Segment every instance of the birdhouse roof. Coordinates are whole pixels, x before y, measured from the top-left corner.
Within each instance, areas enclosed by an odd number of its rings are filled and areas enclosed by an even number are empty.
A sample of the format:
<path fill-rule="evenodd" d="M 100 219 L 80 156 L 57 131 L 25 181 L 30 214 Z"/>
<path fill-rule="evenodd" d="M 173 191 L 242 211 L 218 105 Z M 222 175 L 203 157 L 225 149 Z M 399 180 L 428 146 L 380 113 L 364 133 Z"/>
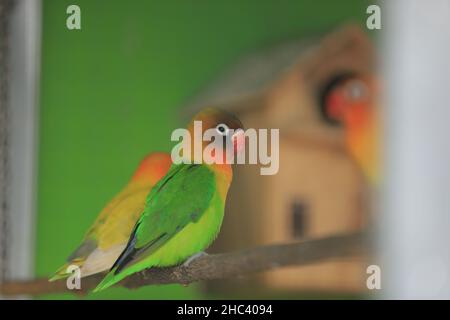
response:
<path fill-rule="evenodd" d="M 233 65 L 229 66 L 225 71 L 212 81 L 198 94 L 193 96 L 183 109 L 185 115 L 190 116 L 200 109 L 209 106 L 225 108 L 235 108 L 240 105 L 244 107 L 249 105 L 243 102 L 256 97 L 263 93 L 274 81 L 293 68 L 306 58 L 310 58 L 312 70 L 317 61 L 313 57 L 323 50 L 337 52 L 341 49 L 349 47 L 350 44 L 362 47 L 366 53 L 371 51 L 370 41 L 366 35 L 359 26 L 347 25 L 324 37 L 314 36 L 284 42 L 246 55 Z"/>

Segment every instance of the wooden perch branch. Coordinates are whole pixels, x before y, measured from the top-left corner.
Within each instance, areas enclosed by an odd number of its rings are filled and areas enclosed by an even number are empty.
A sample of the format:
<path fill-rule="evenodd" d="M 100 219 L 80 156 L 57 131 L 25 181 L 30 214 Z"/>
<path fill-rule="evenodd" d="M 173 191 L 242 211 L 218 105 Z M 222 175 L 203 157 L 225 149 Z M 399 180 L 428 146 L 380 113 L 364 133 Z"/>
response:
<path fill-rule="evenodd" d="M 264 246 L 230 253 L 208 255 L 202 256 L 194 260 L 187 266 L 182 265 L 168 268 L 151 268 L 135 274 L 123 280 L 118 284 L 128 288 L 136 288 L 147 285 L 180 283 L 178 284 L 188 284 L 197 281 L 236 277 L 251 273 L 265 271 L 286 266 L 298 266 L 315 263 L 330 259 L 341 258 L 367 253 L 369 249 L 366 232 L 357 232 L 349 234 L 340 235 L 295 243 Z M 21 294 L 36 295 L 66 292 L 83 294 L 93 288 L 101 280 L 102 274 L 89 277 L 81 280 L 82 290 L 67 290 L 65 280 L 51 283 L 43 279 L 5 283 L 0 285 L 0 295 L 17 295 Z"/>

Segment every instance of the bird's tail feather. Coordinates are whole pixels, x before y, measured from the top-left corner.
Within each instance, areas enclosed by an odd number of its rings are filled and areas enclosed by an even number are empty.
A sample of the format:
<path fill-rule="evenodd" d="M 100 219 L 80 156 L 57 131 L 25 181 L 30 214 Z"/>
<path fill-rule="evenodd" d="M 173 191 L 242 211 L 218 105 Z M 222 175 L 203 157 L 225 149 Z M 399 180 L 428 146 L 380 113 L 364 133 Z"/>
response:
<path fill-rule="evenodd" d="M 75 265 L 81 268 L 85 260 L 84 258 L 80 259 L 75 259 L 71 261 L 66 263 L 55 272 L 49 279 L 50 282 L 66 278 L 73 273 L 67 271 L 70 265 Z"/>
<path fill-rule="evenodd" d="M 117 267 L 114 267 L 116 268 L 111 269 L 105 277 L 97 286 L 93 291 L 94 293 L 105 289 L 115 284 L 124 278 L 125 278 L 126 274 L 118 273 L 120 274 L 115 274 Z"/>

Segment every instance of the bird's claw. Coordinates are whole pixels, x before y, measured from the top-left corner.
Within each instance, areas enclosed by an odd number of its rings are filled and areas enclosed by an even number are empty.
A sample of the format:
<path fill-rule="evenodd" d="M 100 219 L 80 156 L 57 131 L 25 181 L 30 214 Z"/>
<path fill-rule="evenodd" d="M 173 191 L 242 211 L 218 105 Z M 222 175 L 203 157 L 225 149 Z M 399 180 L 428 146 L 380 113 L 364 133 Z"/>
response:
<path fill-rule="evenodd" d="M 184 262 L 182 266 L 184 267 L 188 267 L 193 261 L 201 257 L 209 255 L 205 252 L 203 251 L 195 254 L 190 257 Z"/>

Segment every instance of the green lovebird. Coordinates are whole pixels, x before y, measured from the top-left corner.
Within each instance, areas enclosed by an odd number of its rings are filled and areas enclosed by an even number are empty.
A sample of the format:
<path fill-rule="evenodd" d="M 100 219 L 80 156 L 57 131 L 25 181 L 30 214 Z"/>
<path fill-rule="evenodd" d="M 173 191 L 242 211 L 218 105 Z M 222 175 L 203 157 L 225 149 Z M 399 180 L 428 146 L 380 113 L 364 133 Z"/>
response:
<path fill-rule="evenodd" d="M 196 115 L 189 124 L 187 129 L 190 134 L 192 150 L 196 149 L 194 145 L 194 121 L 201 121 L 203 132 L 208 129 L 214 129 L 222 139 L 213 139 L 213 141 L 201 141 L 201 151 L 210 151 L 210 156 L 218 161 L 194 163 L 194 151 L 187 154 L 181 154 L 187 163 L 173 164 L 166 175 L 154 186 L 147 197 L 146 204 L 141 216 L 134 228 L 127 245 L 107 275 L 93 291 L 96 292 L 107 288 L 132 274 L 147 268 L 173 266 L 179 264 L 201 252 L 211 244 L 218 234 L 222 222 L 227 194 L 232 178 L 232 169 L 230 164 L 224 162 L 226 156 L 242 149 L 244 143 L 242 125 L 239 119 L 227 112 L 220 110 L 208 108 Z M 212 144 L 216 144 L 218 148 L 210 148 Z"/>

